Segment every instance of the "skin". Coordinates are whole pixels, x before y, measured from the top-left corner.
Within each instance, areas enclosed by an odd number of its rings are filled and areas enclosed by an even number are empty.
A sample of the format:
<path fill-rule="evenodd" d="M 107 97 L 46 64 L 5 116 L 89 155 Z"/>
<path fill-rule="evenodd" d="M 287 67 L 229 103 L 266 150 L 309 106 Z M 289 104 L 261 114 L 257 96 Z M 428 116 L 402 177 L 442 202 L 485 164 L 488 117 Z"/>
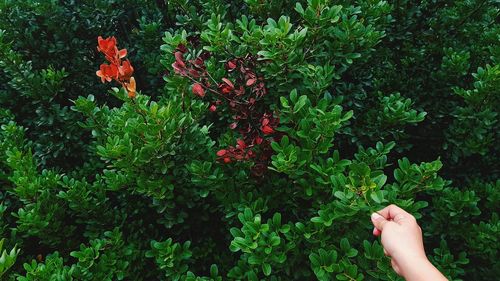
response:
<path fill-rule="evenodd" d="M 376 236 L 381 236 L 381 242 L 384 248 L 385 255 L 391 258 L 391 264 L 396 273 L 403 277 L 408 281 L 425 281 L 429 280 L 440 281 L 448 280 L 430 263 L 426 256 L 423 243 L 422 231 L 416 220 L 412 215 L 395 205 L 390 205 L 385 208 L 371 215 L 371 219 L 374 226 L 373 233 Z"/>

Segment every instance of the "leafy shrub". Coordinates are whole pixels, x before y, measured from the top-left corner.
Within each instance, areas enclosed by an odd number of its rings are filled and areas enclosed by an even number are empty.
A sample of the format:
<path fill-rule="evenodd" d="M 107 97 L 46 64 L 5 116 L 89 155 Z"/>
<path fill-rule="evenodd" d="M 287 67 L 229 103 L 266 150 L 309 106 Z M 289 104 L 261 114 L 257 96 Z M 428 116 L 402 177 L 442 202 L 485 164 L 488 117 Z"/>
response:
<path fill-rule="evenodd" d="M 168 1 L 1 1 L 0 36 L 0 234 L 11 253 L 3 252 L 0 273 L 8 280 L 399 280 L 379 244 L 371 235 L 370 213 L 388 204 L 398 204 L 413 214 L 421 224 L 429 258 L 450 280 L 493 280 L 498 276 L 499 226 L 498 134 L 500 29 L 497 20 L 500 10 L 497 1 L 372 1 L 284 0 L 262 1 Z"/>

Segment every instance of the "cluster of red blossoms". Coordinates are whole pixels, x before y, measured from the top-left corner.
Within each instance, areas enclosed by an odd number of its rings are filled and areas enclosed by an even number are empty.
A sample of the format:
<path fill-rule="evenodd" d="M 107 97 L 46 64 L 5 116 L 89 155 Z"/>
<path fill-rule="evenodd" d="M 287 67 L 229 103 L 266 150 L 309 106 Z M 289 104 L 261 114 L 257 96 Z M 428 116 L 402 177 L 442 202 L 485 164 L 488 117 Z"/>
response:
<path fill-rule="evenodd" d="M 211 54 L 204 52 L 199 56 L 189 60 L 184 59 L 188 51 L 185 45 L 179 45 L 174 52 L 175 61 L 172 65 L 175 73 L 191 80 L 193 84 L 191 89 L 193 94 L 201 98 L 205 98 L 209 92 L 212 99 L 209 110 L 213 112 L 217 111 L 218 107 L 225 103 L 232 114 L 232 120 L 228 127 L 240 133 L 242 138 L 236 140 L 236 145 L 217 151 L 218 160 L 224 163 L 230 163 L 234 161 L 254 161 L 252 172 L 258 176 L 263 174 L 272 155 L 270 144 L 272 140 L 281 138 L 281 134 L 274 131 L 279 124 L 279 118 L 275 117 L 263 101 L 263 97 L 268 93 L 263 77 L 258 76 L 255 71 L 257 64 L 257 57 L 249 55 L 232 59 L 225 63 L 225 68 L 228 73 L 228 77 L 223 77 L 220 82 L 216 80 L 206 71 L 205 60 L 209 58 Z"/>
<path fill-rule="evenodd" d="M 129 60 L 122 60 L 127 54 L 127 50 L 123 49 L 119 50 L 116 46 L 117 42 L 115 37 L 109 37 L 104 39 L 99 35 L 97 50 L 104 54 L 106 59 L 111 64 L 106 64 L 104 63 L 100 65 L 100 69 L 96 73 L 99 78 L 100 76 L 102 83 L 114 80 L 122 85 L 127 90 L 129 98 L 134 98 L 136 95 L 136 83 L 134 78 L 132 75 L 134 70 Z"/>

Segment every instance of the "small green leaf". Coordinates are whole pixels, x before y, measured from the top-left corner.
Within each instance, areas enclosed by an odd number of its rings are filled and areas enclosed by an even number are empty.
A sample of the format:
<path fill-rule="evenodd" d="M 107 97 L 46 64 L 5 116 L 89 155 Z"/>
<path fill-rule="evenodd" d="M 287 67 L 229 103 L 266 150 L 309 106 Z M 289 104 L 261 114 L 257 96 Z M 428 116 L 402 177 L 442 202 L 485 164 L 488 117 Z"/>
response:
<path fill-rule="evenodd" d="M 269 276 L 271 274 L 271 270 L 272 270 L 270 265 L 267 263 L 263 263 L 262 265 L 262 269 L 265 276 Z"/>

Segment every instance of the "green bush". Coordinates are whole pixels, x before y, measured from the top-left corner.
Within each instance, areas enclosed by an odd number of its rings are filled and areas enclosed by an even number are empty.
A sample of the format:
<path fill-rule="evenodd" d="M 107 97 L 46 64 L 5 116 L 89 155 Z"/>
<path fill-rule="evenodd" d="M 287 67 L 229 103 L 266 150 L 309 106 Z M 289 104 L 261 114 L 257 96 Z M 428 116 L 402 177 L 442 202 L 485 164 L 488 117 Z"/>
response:
<path fill-rule="evenodd" d="M 499 253 L 500 222 L 499 218 L 500 186 L 498 161 L 500 88 L 500 7 L 497 0 L 444 1 L 337 1 L 321 0 L 285 1 L 223 0 L 129 1 L 4 1 L 0 3 L 0 234 L 7 247 L 0 259 L 0 276 L 10 280 L 399 280 L 371 231 L 370 214 L 388 204 L 398 204 L 414 215 L 422 226 L 428 258 L 451 280 L 493 280 L 500 274 Z M 121 68 L 103 70 L 105 49 L 96 50 L 98 36 L 116 38 L 120 49 L 126 48 L 134 79 Z M 107 57 L 108 62 L 122 68 L 125 58 Z M 115 81 L 102 84 L 96 73 L 100 69 L 100 75 Z"/>

